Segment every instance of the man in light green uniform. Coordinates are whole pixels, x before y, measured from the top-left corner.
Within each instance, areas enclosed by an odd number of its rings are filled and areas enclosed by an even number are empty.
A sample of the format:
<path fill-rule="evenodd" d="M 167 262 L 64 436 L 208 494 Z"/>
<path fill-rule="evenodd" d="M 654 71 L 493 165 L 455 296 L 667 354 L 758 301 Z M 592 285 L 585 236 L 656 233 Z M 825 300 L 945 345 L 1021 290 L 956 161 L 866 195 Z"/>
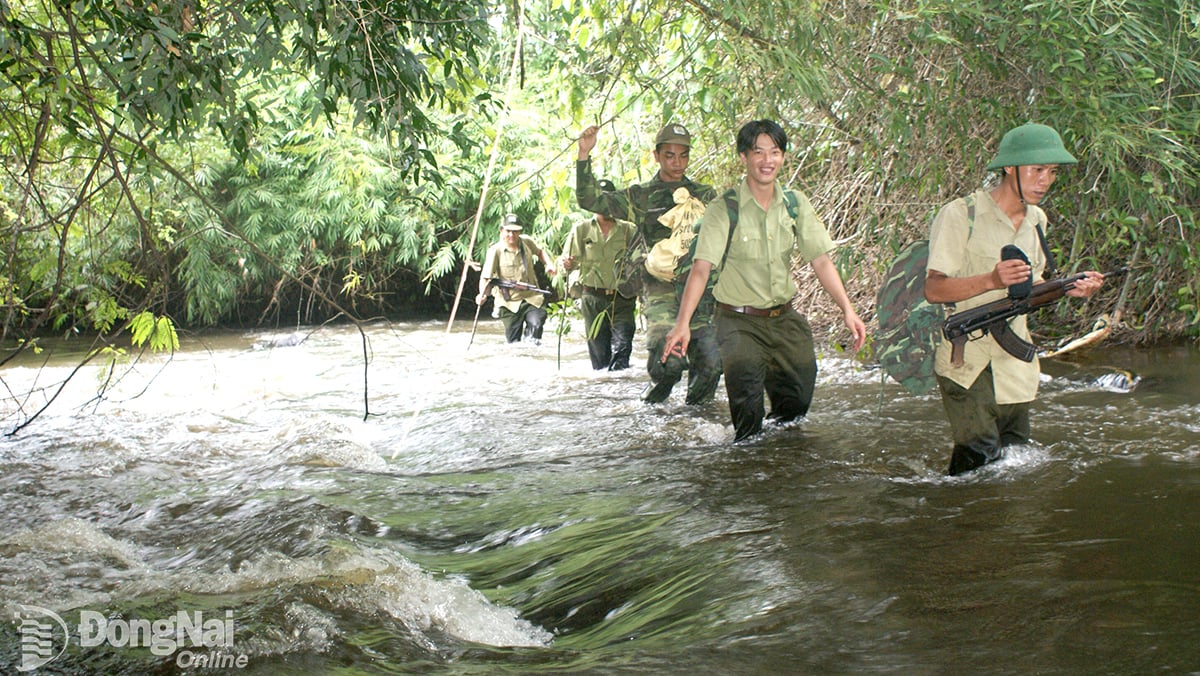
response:
<path fill-rule="evenodd" d="M 553 274 L 555 269 L 552 259 L 532 238 L 522 235 L 523 228 L 515 214 L 508 214 L 501 225 L 500 240 L 489 248 L 485 255 L 480 278 L 479 292 L 476 298 L 477 304 L 482 305 L 486 300 L 489 289 L 494 299 L 493 316 L 499 318 L 505 327 L 506 341 L 512 343 L 525 339 L 540 343 L 546 317 L 545 296 L 535 291 L 505 288 L 488 283 L 494 280 L 513 281 L 536 287 L 538 283 L 535 266 L 539 258 L 544 264 L 548 274 Z"/>
<path fill-rule="evenodd" d="M 618 290 L 617 275 L 635 231 L 635 226 L 627 221 L 615 220 L 599 212 L 593 218 L 577 223 L 569 233 L 558 269 L 578 274 L 578 282 L 581 288 L 580 307 L 585 323 L 589 355 L 593 370 L 621 370 L 628 368 L 635 328 L 635 297 L 622 295 Z M 614 190 L 610 181 L 599 181 L 603 190 L 610 191 Z"/>
<path fill-rule="evenodd" d="M 622 291 L 640 293 L 643 313 L 647 323 L 648 371 L 652 382 L 642 399 L 650 404 L 666 400 L 675 384 L 681 379 L 683 370 L 688 370 L 688 389 L 685 401 L 689 404 L 703 404 L 712 399 L 721 375 L 720 355 L 709 315 L 697 314 L 694 319 L 695 341 L 685 353 L 673 356 L 665 362 L 659 359 L 666 336 L 677 313 L 679 301 L 674 283 L 662 281 L 644 273 L 644 255 L 655 243 L 670 236 L 672 230 L 657 219 L 675 206 L 673 192 L 683 186 L 695 197 L 706 203 L 717 196 L 711 186 L 694 182 L 685 175 L 690 158 L 691 133 L 681 124 L 667 124 L 656 135 L 654 155 L 660 169 L 651 181 L 615 191 L 602 191 L 592 172 L 590 152 L 595 147 L 598 127 L 592 126 L 584 131 L 579 140 L 576 168 L 576 187 L 578 203 L 583 209 L 636 224 L 637 230 L 635 240 L 627 255 L 622 274 Z"/>
<path fill-rule="evenodd" d="M 954 313 L 1004 298 L 1008 287 L 1041 278 L 1047 262 L 1040 231 L 1048 219 L 1038 205 L 1054 182 L 1060 165 L 1078 162 L 1064 147 L 1058 132 L 1045 125 L 1027 124 L 1009 131 L 1002 139 L 997 156 L 986 168 L 1003 172 L 999 186 L 975 191 L 969 198 L 958 198 L 941 208 L 931 227 L 925 291 L 927 302 L 951 304 Z M 989 333 L 965 343 L 963 364 L 956 366 L 951 363 L 952 343 L 943 339 L 936 352 L 935 370 L 943 403 L 951 425 L 954 445 L 948 474 L 961 474 L 999 459 L 1004 446 L 1028 442 L 1030 431 L 1029 408 L 1038 391 L 1040 367 L 1036 356 L 1028 363 L 1006 352 Z M 1090 270 L 1067 294 L 1076 297 L 1087 297 L 1098 291 L 1104 276 Z M 1009 320 L 1009 329 L 1025 341 L 1031 341 L 1024 314 Z M 1013 244 L 1026 254 L 1029 262 L 1017 259 L 1001 260 L 1001 248 Z M 969 213 L 968 200 L 973 206 L 973 218 Z"/>
<path fill-rule="evenodd" d="M 787 135 L 776 122 L 758 119 L 743 126 L 737 136 L 736 147 L 747 174 L 735 190 L 739 216 L 736 227 L 731 230 L 728 209 L 723 199 L 710 202 L 701 222 L 692 270 L 688 277 L 675 324 L 666 339 L 662 359 L 686 350 L 691 339 L 690 319 L 714 270 L 721 272 L 713 292 L 716 302 L 715 322 L 736 442 L 758 434 L 763 427 L 764 391 L 771 401 L 770 419 L 783 423 L 807 414 L 812 399 L 817 370 L 812 333 L 808 321 L 790 305 L 797 291 L 791 269 L 794 249 L 809 263 L 823 288 L 842 310 L 844 323 L 854 336 L 855 353 L 865 342 L 866 329 L 852 305 L 829 253 L 835 246 L 806 196 L 796 190 L 797 217 L 789 215 L 784 190 L 777 179 L 786 157 Z"/>

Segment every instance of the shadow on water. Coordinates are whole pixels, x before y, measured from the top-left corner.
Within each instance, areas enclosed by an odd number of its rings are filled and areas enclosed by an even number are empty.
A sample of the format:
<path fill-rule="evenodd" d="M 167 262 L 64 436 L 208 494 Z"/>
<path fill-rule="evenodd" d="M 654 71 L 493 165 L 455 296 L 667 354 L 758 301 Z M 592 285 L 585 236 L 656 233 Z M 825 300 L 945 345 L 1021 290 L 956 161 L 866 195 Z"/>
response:
<path fill-rule="evenodd" d="M 382 327 L 371 333 L 371 419 L 361 421 L 361 343 L 350 329 L 323 329 L 285 345 L 257 335 L 214 336 L 206 350 L 176 355 L 163 376 L 146 364 L 92 413 L 60 412 L 0 447 L 0 504 L 9 518 L 0 534 L 0 603 L 11 618 L 20 604 L 47 608 L 74 625 L 90 610 L 114 619 L 163 618 L 182 610 L 235 618 L 236 640 L 215 652 L 246 656 L 245 673 L 612 672 L 712 673 L 945 672 L 1120 672 L 1193 669 L 1200 657 L 1196 508 L 1200 508 L 1199 359 L 1194 349 L 1103 350 L 1049 363 L 1034 417 L 1034 442 L 969 477 L 944 477 L 949 434 L 937 396 L 913 397 L 846 359 L 825 358 L 810 417 L 734 446 L 723 395 L 703 408 L 683 405 L 681 390 L 660 407 L 640 404 L 644 372 L 592 373 L 578 337 L 557 344 L 505 346 L 494 322 L 485 322 L 468 352 L 465 335 L 429 323 Z M 53 664 L 64 673 L 180 672 L 179 651 L 159 656 L 145 646 L 81 646 L 78 635 Z M 18 667 L 23 645 L 16 623 L 0 628 L 0 671 Z M 34 376 L 29 366 L 4 372 L 9 385 Z M 73 401 L 94 396 L 82 384 Z"/>

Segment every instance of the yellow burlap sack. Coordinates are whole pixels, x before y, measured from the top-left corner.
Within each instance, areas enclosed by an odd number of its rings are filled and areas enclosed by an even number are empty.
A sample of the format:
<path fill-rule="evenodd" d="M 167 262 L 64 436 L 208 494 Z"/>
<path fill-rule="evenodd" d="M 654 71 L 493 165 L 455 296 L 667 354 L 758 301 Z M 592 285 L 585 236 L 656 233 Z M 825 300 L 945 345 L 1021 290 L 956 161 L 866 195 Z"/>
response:
<path fill-rule="evenodd" d="M 676 205 L 658 218 L 659 222 L 672 229 L 672 233 L 669 237 L 658 242 L 652 247 L 645 261 L 646 270 L 656 278 L 665 282 L 674 281 L 678 262 L 681 257 L 688 253 L 691 242 L 695 236 L 694 225 L 704 213 L 705 206 L 702 201 L 692 196 L 684 186 L 674 190 L 673 199 Z"/>

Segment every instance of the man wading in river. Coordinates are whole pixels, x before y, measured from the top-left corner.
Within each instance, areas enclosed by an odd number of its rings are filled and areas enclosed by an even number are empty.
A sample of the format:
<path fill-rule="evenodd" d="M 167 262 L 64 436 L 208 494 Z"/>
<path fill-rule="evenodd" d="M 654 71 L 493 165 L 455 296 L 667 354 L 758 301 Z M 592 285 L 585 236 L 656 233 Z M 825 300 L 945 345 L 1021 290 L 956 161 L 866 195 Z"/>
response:
<path fill-rule="evenodd" d="M 663 127 L 656 136 L 654 154 L 659 170 L 650 182 L 614 191 L 602 191 L 592 171 L 590 154 L 596 143 L 598 126 L 587 127 L 579 138 L 576 171 L 577 202 L 583 209 L 619 220 L 628 220 L 639 228 L 624 262 L 624 282 L 620 291 L 641 294 L 642 313 L 647 322 L 648 373 L 652 381 L 642 398 L 646 403 L 658 403 L 667 399 L 686 366 L 688 377 L 687 404 L 703 404 L 712 399 L 721 375 L 720 359 L 714 334 L 707 322 L 697 328 L 696 339 L 685 355 L 681 354 L 664 361 L 659 358 L 668 331 L 679 307 L 674 283 L 661 281 L 645 273 L 644 256 L 654 245 L 672 234 L 671 228 L 657 220 L 677 204 L 673 193 L 681 187 L 705 203 L 717 196 L 712 186 L 694 182 L 685 175 L 690 160 L 691 134 L 684 126 L 674 123 Z"/>
<path fill-rule="evenodd" d="M 944 205 L 931 225 L 925 296 L 929 303 L 953 304 L 955 313 L 1005 298 L 1007 287 L 1041 279 L 1049 251 L 1041 229 L 1047 218 L 1038 205 L 1056 179 L 1059 166 L 1078 162 L 1064 147 L 1057 131 L 1044 125 L 1027 124 L 1008 131 L 1001 140 L 997 156 L 986 168 L 1003 172 L 1000 184 L 992 190 L 982 189 Z M 1036 354 L 1029 363 L 1007 353 L 990 333 L 966 342 L 962 365 L 951 364 L 952 344 L 944 338 L 938 346 L 934 370 L 955 443 L 948 473 L 954 476 L 1000 459 L 1003 446 L 1028 442 L 1030 431 L 1029 408 L 1037 393 L 1040 369 Z M 1090 270 L 1067 294 L 1074 297 L 1089 297 L 1099 289 L 1104 276 Z M 1008 329 L 1025 341 L 1030 341 L 1025 314 L 1009 320 Z M 1017 259 L 1001 260 L 1004 245 L 1016 245 L 1030 261 Z"/>
<path fill-rule="evenodd" d="M 593 218 L 575 224 L 568 236 L 559 263 L 559 270 L 578 275 L 579 304 L 584 320 L 589 356 L 593 369 L 621 370 L 628 368 L 636 325 L 635 320 L 636 296 L 621 294 L 618 289 L 618 273 L 635 230 L 633 223 L 613 219 L 601 213 L 596 213 Z M 601 187 L 607 192 L 614 189 L 610 181 L 600 181 Z"/>
<path fill-rule="evenodd" d="M 546 300 L 544 295 L 536 291 L 504 288 L 490 283 L 494 280 L 517 282 L 536 287 L 538 282 L 535 265 L 538 260 L 543 262 L 548 274 L 554 274 L 555 268 L 552 258 L 532 238 L 522 235 L 523 228 L 515 214 L 508 214 L 501 225 L 500 240 L 489 248 L 484 259 L 476 303 L 481 306 L 485 302 L 489 289 L 494 298 L 494 316 L 500 319 L 505 328 L 506 341 L 512 344 L 525 338 L 540 344 L 547 312 L 544 307 Z"/>
<path fill-rule="evenodd" d="M 808 320 L 790 305 L 797 291 L 791 268 L 793 249 L 808 261 L 824 290 L 842 310 L 844 322 L 854 336 L 853 352 L 857 352 L 865 342 L 866 328 L 852 306 L 829 252 L 836 247 L 806 196 L 798 191 L 785 191 L 777 179 L 785 160 L 787 137 L 781 126 L 771 120 L 758 120 L 745 124 L 737 134 L 736 149 L 746 170 L 745 179 L 732 191 L 733 207 L 723 199 L 710 202 L 701 221 L 692 269 L 688 276 L 675 325 L 666 338 L 661 359 L 686 352 L 691 336 L 690 321 L 713 270 L 721 274 L 712 292 L 716 302 L 715 325 L 736 442 L 762 431 L 765 390 L 771 401 L 771 419 L 783 423 L 807 414 L 812 398 L 817 370 L 812 333 Z M 736 226 L 731 223 L 731 211 L 737 214 Z"/>

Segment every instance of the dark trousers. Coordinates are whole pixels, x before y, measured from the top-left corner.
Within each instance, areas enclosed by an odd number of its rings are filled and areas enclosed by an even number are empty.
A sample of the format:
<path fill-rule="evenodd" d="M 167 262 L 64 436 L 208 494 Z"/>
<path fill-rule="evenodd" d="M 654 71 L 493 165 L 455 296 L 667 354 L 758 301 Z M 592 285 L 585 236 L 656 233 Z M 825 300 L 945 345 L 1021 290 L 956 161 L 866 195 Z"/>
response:
<path fill-rule="evenodd" d="M 636 325 L 634 320 L 636 300 L 624 297 L 618 294 L 604 295 L 585 290 L 580 300 L 580 307 L 585 323 L 589 356 L 593 369 L 599 370 L 606 369 L 614 371 L 628 368 Z"/>
<path fill-rule="evenodd" d="M 716 333 L 724 369 L 725 383 L 736 442 L 761 433 L 765 408 L 764 393 L 771 401 L 770 419 L 786 422 L 806 414 L 811 404 L 817 372 L 817 366 L 811 328 L 805 316 L 793 311 L 787 311 L 777 317 L 758 317 L 718 309 L 715 318 Z"/>
<path fill-rule="evenodd" d="M 948 474 L 955 475 L 967 472 L 1000 459 L 1002 447 L 1028 442 L 1030 437 L 1030 402 L 1002 405 L 996 403 L 993 384 L 993 374 L 989 365 L 978 377 L 970 388 L 964 388 L 948 378 L 937 377 L 944 407 L 951 426 L 954 445 Z"/>
<path fill-rule="evenodd" d="M 524 337 L 539 341 L 541 340 L 543 329 L 547 314 L 544 308 L 536 307 L 523 300 L 517 311 L 513 312 L 503 307 L 499 307 L 498 316 L 505 328 L 506 342 L 511 343 L 518 342 Z"/>
<path fill-rule="evenodd" d="M 683 371 L 688 371 L 687 391 L 684 403 L 691 405 L 705 404 L 713 399 L 722 374 L 721 352 L 717 343 L 715 328 L 711 325 L 692 326 L 686 359 L 671 354 L 665 363 L 660 359 L 666 345 L 666 332 L 649 329 L 647 339 L 648 353 L 647 370 L 653 384 L 642 398 L 648 403 L 658 403 L 667 399 L 675 384 L 681 380 Z"/>
<path fill-rule="evenodd" d="M 703 299 L 692 319 L 690 340 L 686 359 L 671 355 L 664 364 L 661 359 L 666 343 L 666 336 L 673 327 L 679 308 L 675 284 L 648 277 L 644 284 L 642 313 L 646 321 L 647 371 L 652 383 L 642 397 L 646 403 L 657 403 L 667 400 L 674 386 L 682 379 L 683 370 L 688 372 L 688 383 L 685 403 L 699 405 L 712 400 L 720 380 L 722 367 L 715 331 L 710 320 L 711 315 L 705 314 Z"/>

